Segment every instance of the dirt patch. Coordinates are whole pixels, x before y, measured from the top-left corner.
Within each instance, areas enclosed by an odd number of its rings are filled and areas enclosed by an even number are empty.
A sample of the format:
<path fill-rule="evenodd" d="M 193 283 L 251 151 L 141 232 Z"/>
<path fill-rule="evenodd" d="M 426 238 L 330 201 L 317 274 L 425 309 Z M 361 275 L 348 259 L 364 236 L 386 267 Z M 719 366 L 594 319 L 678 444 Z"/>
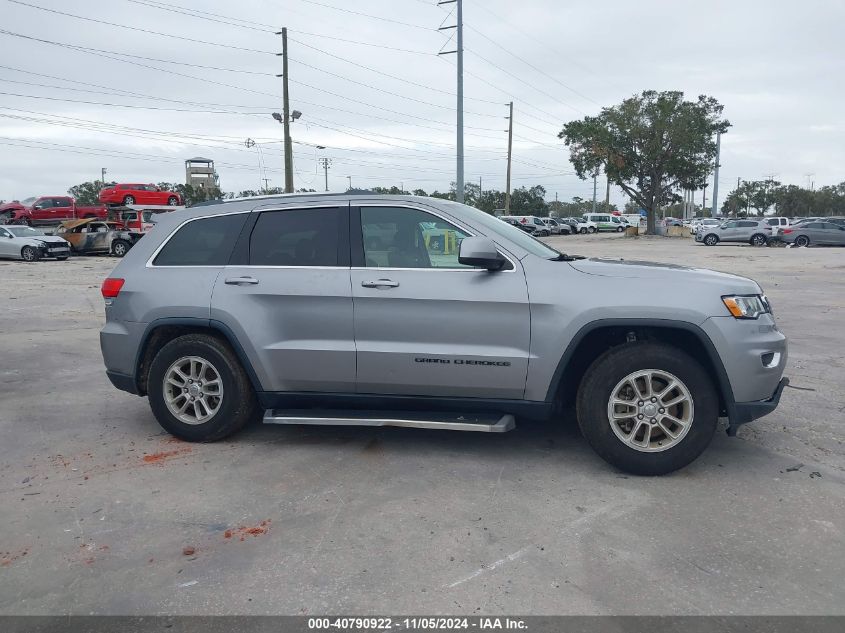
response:
<path fill-rule="evenodd" d="M 142 459 L 144 463 L 160 464 L 172 458 L 180 456 L 192 452 L 191 446 L 177 449 L 144 455 Z"/>
<path fill-rule="evenodd" d="M 240 541 L 244 541 L 248 536 L 257 537 L 266 534 L 269 530 L 271 520 L 268 519 L 253 527 L 241 526 L 234 528 L 227 529 L 224 533 L 224 539 L 237 539 Z"/>
<path fill-rule="evenodd" d="M 16 561 L 21 559 L 26 556 L 29 552 L 30 547 L 26 547 L 16 552 L 0 552 L 0 566 L 5 567 L 9 566 Z"/>

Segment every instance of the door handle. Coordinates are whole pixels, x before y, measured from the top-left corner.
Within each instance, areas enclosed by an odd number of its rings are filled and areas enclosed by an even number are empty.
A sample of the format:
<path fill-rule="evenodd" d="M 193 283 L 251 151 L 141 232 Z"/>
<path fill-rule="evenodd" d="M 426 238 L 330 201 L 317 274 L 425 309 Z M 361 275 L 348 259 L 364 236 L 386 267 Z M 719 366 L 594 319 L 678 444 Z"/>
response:
<path fill-rule="evenodd" d="M 223 282 L 228 285 L 257 285 L 259 282 L 259 280 L 252 277 L 244 277 L 228 278 Z"/>
<path fill-rule="evenodd" d="M 363 287 L 370 288 L 389 287 L 391 288 L 400 286 L 399 282 L 387 279 L 377 279 L 379 280 L 367 281 L 362 281 L 361 284 Z"/>

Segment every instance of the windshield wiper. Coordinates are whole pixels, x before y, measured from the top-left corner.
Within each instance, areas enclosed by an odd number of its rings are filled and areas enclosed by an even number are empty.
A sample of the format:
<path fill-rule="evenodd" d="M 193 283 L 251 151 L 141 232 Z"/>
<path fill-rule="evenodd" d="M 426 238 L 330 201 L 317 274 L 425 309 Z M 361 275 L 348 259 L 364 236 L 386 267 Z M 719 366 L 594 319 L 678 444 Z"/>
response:
<path fill-rule="evenodd" d="M 549 261 L 575 261 L 587 258 L 585 256 L 575 255 L 569 255 L 564 253 L 560 253 Z"/>

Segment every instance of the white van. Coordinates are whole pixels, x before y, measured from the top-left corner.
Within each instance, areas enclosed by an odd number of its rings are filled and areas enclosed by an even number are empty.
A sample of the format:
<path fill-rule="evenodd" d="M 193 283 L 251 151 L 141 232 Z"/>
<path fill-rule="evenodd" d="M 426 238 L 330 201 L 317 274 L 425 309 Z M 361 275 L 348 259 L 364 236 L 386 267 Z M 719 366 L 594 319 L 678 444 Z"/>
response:
<path fill-rule="evenodd" d="M 646 217 L 639 214 L 623 214 L 619 217 L 626 219 L 630 226 L 638 227 L 640 223 L 645 221 Z"/>
<path fill-rule="evenodd" d="M 589 222 L 595 223 L 598 231 L 611 231 L 622 232 L 626 225 L 621 220 L 619 216 L 614 216 L 610 214 L 586 213 L 582 217 Z"/>

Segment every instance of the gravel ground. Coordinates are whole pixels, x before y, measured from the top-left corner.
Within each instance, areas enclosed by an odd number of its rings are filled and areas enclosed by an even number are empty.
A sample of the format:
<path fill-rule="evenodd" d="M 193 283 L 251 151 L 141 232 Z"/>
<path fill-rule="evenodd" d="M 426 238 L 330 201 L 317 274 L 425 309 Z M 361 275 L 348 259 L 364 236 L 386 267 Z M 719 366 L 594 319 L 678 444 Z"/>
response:
<path fill-rule="evenodd" d="M 113 389 L 104 376 L 97 335 L 104 318 L 99 285 L 116 260 L 76 257 L 67 262 L 0 262 L 0 432 L 0 614 L 320 614 L 325 613 L 564 614 L 845 614 L 843 531 L 845 524 L 845 377 L 841 323 L 845 253 L 842 249 L 755 249 L 743 246 L 703 247 L 688 240 L 600 235 L 549 239 L 566 251 L 587 255 L 681 263 L 747 275 L 760 281 L 773 303 L 780 326 L 790 338 L 789 375 L 793 382 L 776 413 L 743 428 L 735 440 L 719 434 L 703 457 L 683 471 L 663 478 L 635 478 L 614 471 L 591 452 L 569 419 L 555 424 L 522 424 L 506 435 L 372 428 L 254 427 L 226 442 L 189 446 L 162 433 L 144 400 Z"/>

